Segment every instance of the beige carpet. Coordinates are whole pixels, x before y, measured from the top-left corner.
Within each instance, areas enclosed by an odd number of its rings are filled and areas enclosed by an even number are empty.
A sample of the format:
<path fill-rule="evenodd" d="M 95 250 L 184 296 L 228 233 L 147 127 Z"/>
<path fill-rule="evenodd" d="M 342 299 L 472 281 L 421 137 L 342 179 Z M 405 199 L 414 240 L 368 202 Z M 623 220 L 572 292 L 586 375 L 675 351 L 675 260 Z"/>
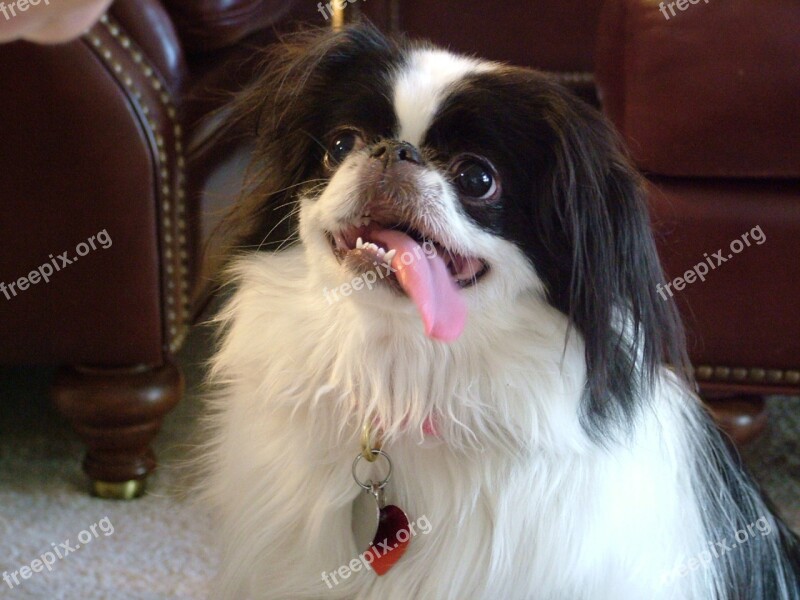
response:
<path fill-rule="evenodd" d="M 185 401 L 168 417 L 155 449 L 165 466 L 151 479 L 150 492 L 144 499 L 127 503 L 103 501 L 88 497 L 79 467 L 82 446 L 50 407 L 47 398 L 48 369 L 0 370 L 0 575 L 16 571 L 56 548 L 64 555 L 62 544 L 69 540 L 68 547 L 82 546 L 60 559 L 51 560 L 51 571 L 32 573 L 12 589 L 0 579 L 0 598 L 48 600 L 140 600 L 203 599 L 214 568 L 213 540 L 209 534 L 209 518 L 176 494 L 183 476 L 179 464 L 193 442 L 193 426 L 200 407 L 198 388 L 209 346 L 206 331 L 195 329 L 180 360 L 187 374 L 188 389 Z M 795 527 L 800 531 L 800 400 L 773 397 L 770 402 L 772 430 L 744 452 L 749 465 Z M 81 535 L 87 544 L 81 544 L 77 536 Z"/>
<path fill-rule="evenodd" d="M 187 374 L 187 392 L 185 400 L 167 419 L 154 449 L 164 466 L 151 478 L 148 496 L 132 502 L 105 501 L 89 497 L 79 463 L 84 449 L 48 403 L 47 384 L 51 373 L 46 370 L 0 370 L 0 574 L 18 570 L 57 546 L 69 538 L 71 548 L 77 543 L 82 547 L 53 563 L 52 572 L 35 573 L 12 590 L 0 579 L 0 599 L 73 600 L 199 600 L 207 597 L 208 582 L 214 571 L 213 541 L 209 535 L 209 518 L 181 497 L 182 473 L 175 466 L 187 455 L 199 406 L 197 387 L 202 377 L 201 365 L 208 345 L 201 331 L 194 332 L 179 359 Z M 94 523 L 98 536 L 84 546 L 77 539 L 81 531 L 89 530 Z M 115 531 L 106 537 L 109 526 L 99 521 L 107 516 Z"/>

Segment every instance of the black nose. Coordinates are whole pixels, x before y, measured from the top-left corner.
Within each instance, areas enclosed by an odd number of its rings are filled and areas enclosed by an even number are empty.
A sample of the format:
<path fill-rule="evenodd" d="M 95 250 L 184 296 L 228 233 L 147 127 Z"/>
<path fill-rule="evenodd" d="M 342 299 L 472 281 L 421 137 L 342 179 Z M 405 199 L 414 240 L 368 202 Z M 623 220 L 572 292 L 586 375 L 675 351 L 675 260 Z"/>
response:
<path fill-rule="evenodd" d="M 374 145 L 371 152 L 370 157 L 380 159 L 387 167 L 396 162 L 405 161 L 415 164 L 422 164 L 422 158 L 416 147 L 409 143 L 395 140 L 383 140 Z"/>

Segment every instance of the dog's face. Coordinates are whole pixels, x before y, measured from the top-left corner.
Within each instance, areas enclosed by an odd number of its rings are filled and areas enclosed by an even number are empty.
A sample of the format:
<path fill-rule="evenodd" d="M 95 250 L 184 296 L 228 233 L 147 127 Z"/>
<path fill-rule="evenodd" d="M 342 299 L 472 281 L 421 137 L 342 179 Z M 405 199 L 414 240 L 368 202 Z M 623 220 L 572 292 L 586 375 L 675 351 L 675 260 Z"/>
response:
<path fill-rule="evenodd" d="M 414 304 L 420 310 L 428 336 L 451 341 L 459 336 L 467 312 L 491 309 L 540 283 L 524 251 L 514 222 L 527 211 L 523 206 L 536 159 L 520 162 L 517 154 L 534 151 L 526 134 L 496 112 L 503 96 L 494 91 L 502 82 L 513 83 L 513 75 L 496 66 L 429 49 L 417 49 L 398 55 L 396 61 L 372 63 L 365 81 L 344 81 L 331 92 L 331 104 L 325 105 L 322 128 L 311 135 L 322 143 L 314 157 L 317 162 L 314 177 L 327 182 L 302 198 L 300 234 L 324 282 L 334 288 L 377 272 L 373 289 L 350 295 L 351 301 L 390 310 L 403 310 Z"/>
<path fill-rule="evenodd" d="M 264 173 L 237 216 L 250 229 L 243 244 L 260 247 L 276 219 L 269 207 L 297 208 L 300 235 L 314 279 L 340 301 L 356 303 L 362 310 L 420 313 L 427 336 L 446 341 L 457 340 L 468 318 L 510 309 L 526 294 L 561 310 L 585 341 L 590 390 L 597 396 L 631 396 L 635 386 L 634 365 L 640 357 L 647 371 L 658 362 L 672 326 L 671 307 L 655 295 L 660 273 L 636 175 L 619 149 L 614 133 L 600 115 L 542 73 L 458 56 L 431 47 L 391 43 L 370 28 L 357 27 L 288 45 L 267 75 L 243 97 L 244 112 L 259 120 L 259 161 Z M 588 412 L 606 412 L 608 402 L 598 399 Z"/>

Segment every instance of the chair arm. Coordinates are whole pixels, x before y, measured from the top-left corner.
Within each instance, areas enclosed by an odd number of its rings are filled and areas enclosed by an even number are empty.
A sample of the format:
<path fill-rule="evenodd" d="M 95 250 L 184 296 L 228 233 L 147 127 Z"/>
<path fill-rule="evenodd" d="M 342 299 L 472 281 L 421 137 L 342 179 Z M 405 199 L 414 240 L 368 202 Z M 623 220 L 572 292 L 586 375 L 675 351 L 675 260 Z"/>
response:
<path fill-rule="evenodd" d="M 1 363 L 98 364 L 108 365 L 161 364 L 181 343 L 188 315 L 189 271 L 187 249 L 191 233 L 186 226 L 180 105 L 176 100 L 184 72 L 182 52 L 167 15 L 155 0 L 119 0 L 112 12 L 78 41 L 58 46 L 40 46 L 22 42 L 0 46 L 0 105 L 4 114 L 0 120 L 0 165 L 0 197 L 6 217 L 0 224 L 4 250 L 0 255 L 0 282 L 16 281 L 63 251 L 75 259 L 77 245 L 103 229 L 114 242 L 109 248 L 92 251 L 55 274 L 49 282 L 40 282 L 8 300 L 0 297 Z"/>

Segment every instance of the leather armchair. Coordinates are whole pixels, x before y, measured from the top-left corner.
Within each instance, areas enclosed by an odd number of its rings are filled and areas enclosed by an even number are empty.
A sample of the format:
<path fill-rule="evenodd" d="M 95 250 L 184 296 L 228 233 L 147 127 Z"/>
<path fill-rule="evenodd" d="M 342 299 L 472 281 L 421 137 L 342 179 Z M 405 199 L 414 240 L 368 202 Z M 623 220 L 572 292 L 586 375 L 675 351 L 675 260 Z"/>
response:
<path fill-rule="evenodd" d="M 685 322 L 696 377 L 706 397 L 731 427 L 741 420 L 741 411 L 755 415 L 763 394 L 797 394 L 800 389 L 800 127 L 800 74 L 795 65 L 800 52 L 800 6 L 790 0 L 677 3 L 672 6 L 638 0 L 607 0 L 599 21 L 596 74 L 604 107 L 625 138 L 636 163 L 648 175 L 653 218 L 667 275 L 683 289 L 673 290 Z M 702 281 L 690 271 L 705 260 L 711 266 Z M 741 432 L 744 437 L 755 432 L 764 419 L 751 420 L 749 429 Z M 754 232 L 760 240 L 744 239 Z"/>
<path fill-rule="evenodd" d="M 2 203 L 0 280 L 16 294 L 0 295 L 0 364 L 45 364 L 62 366 L 53 384 L 54 402 L 89 448 L 83 465 L 97 495 L 128 498 L 139 494 L 155 462 L 150 446 L 164 416 L 182 396 L 182 377 L 173 360 L 205 295 L 206 281 L 199 276 L 198 257 L 209 231 L 206 186 L 234 146 L 197 142 L 209 138 L 204 117 L 247 80 L 253 48 L 274 39 L 274 24 L 303 16 L 292 3 L 278 0 L 223 1 L 203 0 L 118 0 L 104 18 L 78 41 L 57 46 L 40 46 L 23 42 L 0 45 L 0 199 Z M 53 264 L 53 273 L 43 280 L 46 264 Z"/>
<path fill-rule="evenodd" d="M 762 394 L 800 393 L 800 195 L 800 76 L 795 64 L 800 52 L 800 9 L 790 0 L 677 3 L 688 8 L 665 20 L 657 1 L 621 0 L 510 1 L 502 3 L 408 0 L 370 0 L 362 10 L 384 28 L 427 38 L 458 50 L 548 71 L 581 96 L 603 108 L 623 134 L 637 165 L 648 175 L 650 204 L 663 264 L 670 279 L 680 276 L 722 248 L 727 262 L 711 270 L 704 281 L 697 280 L 674 293 L 686 325 L 690 355 L 702 393 L 725 428 L 741 443 L 759 431 L 765 422 Z M 730 244 L 760 225 L 767 241 L 751 244 L 727 260 Z"/>
<path fill-rule="evenodd" d="M 575 0 L 541 1 L 512 0 L 501 4 L 490 2 L 461 2 L 457 0 L 439 0 L 432 2 L 420 0 L 370 0 L 347 5 L 345 16 L 352 19 L 357 11 L 361 11 L 385 31 L 404 32 L 413 37 L 426 38 L 456 51 L 548 71 L 590 103 L 597 104 L 593 73 L 594 67 L 595 40 L 602 0 Z"/>

